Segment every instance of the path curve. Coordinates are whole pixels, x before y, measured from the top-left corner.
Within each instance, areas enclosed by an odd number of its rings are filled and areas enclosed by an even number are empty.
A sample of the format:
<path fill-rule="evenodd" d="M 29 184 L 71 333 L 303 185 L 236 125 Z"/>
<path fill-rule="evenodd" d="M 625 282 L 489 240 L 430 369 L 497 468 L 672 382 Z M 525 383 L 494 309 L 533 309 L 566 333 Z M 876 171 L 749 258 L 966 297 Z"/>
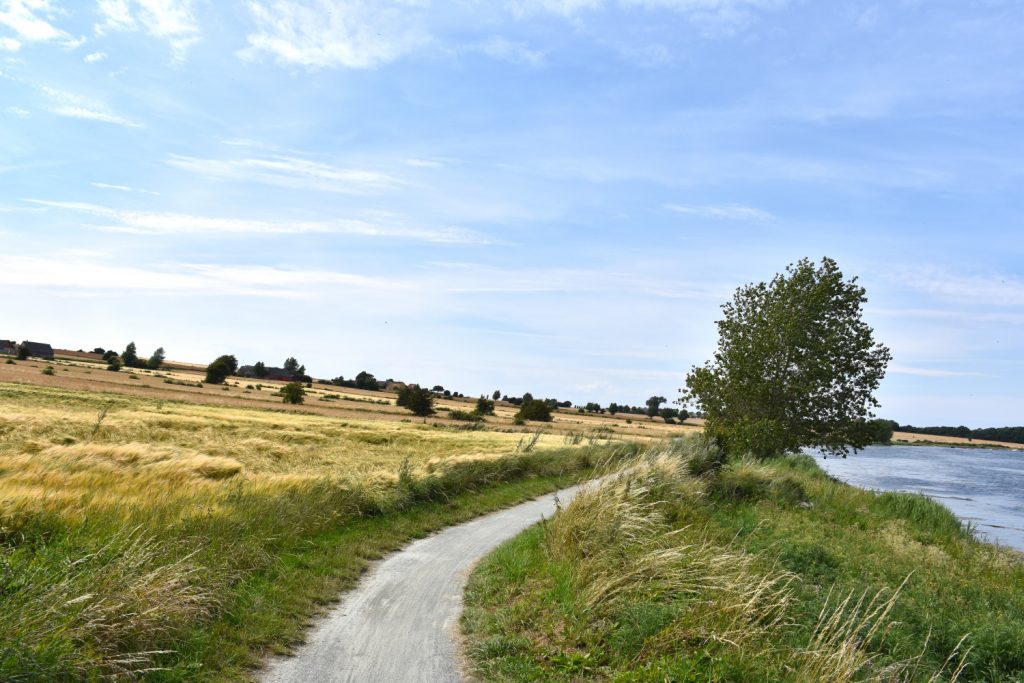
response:
<path fill-rule="evenodd" d="M 565 504 L 580 490 L 577 486 L 472 520 L 412 543 L 402 550 L 373 565 L 354 590 L 318 624 L 294 657 L 272 659 L 259 679 L 264 683 L 331 683 L 349 682 L 458 683 L 461 679 L 456 642 L 465 583 L 474 564 L 495 547 L 556 511 L 556 498 Z"/>

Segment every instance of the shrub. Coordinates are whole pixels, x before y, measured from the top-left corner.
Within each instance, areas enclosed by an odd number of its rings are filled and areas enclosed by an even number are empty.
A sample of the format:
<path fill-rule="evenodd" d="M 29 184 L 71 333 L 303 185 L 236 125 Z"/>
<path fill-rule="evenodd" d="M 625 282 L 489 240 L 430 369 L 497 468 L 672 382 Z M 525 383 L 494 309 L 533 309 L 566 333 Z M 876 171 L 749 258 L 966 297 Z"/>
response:
<path fill-rule="evenodd" d="M 470 422 L 483 422 L 484 420 L 483 416 L 478 413 L 455 409 L 450 411 L 449 416 L 451 419 Z"/>
<path fill-rule="evenodd" d="M 293 404 L 300 404 L 304 402 L 305 390 L 301 383 L 297 382 L 290 382 L 280 389 L 280 394 L 284 403 Z"/>
<path fill-rule="evenodd" d="M 516 415 L 516 417 L 524 421 L 535 421 L 548 422 L 552 421 L 551 410 L 548 405 L 541 401 L 531 399 L 523 403 Z"/>
<path fill-rule="evenodd" d="M 205 382 L 209 384 L 221 384 L 225 381 L 227 377 L 233 374 L 237 371 L 237 361 L 234 356 L 228 355 L 224 355 L 219 357 L 207 367 Z"/>
<path fill-rule="evenodd" d="M 495 402 L 482 396 L 477 401 L 475 411 L 478 415 L 494 415 Z"/>
<path fill-rule="evenodd" d="M 397 406 L 406 408 L 418 416 L 424 417 L 434 413 L 433 403 L 434 399 L 433 394 L 428 390 L 417 385 L 409 385 L 402 388 L 398 393 L 396 401 Z"/>

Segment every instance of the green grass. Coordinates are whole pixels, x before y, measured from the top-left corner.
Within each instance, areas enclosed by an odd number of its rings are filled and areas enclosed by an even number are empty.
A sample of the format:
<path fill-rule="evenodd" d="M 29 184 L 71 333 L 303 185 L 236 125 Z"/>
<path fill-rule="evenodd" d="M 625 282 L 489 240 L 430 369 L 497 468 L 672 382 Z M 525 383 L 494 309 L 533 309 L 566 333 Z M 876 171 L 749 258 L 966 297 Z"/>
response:
<path fill-rule="evenodd" d="M 484 681 L 845 681 L 936 681 L 1024 681 L 1024 566 L 1021 555 L 975 541 L 948 509 L 920 495 L 867 492 L 829 479 L 808 456 L 770 462 L 742 461 L 708 469 L 707 449 L 692 442 L 631 464 L 629 474 L 574 502 L 548 522 L 524 533 L 486 558 L 471 578 L 463 623 L 475 669 Z M 965 669 L 955 673 L 965 652 Z"/>

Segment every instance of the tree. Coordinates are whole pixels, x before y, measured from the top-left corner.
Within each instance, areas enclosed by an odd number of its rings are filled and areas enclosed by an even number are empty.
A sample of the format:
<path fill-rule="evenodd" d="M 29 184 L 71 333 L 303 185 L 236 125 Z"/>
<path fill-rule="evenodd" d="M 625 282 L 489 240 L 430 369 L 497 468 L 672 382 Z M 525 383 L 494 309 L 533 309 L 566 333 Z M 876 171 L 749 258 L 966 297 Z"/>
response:
<path fill-rule="evenodd" d="M 367 371 L 362 371 L 355 377 L 356 388 L 376 391 L 378 388 L 376 377 Z"/>
<path fill-rule="evenodd" d="M 500 390 L 495 390 L 492 394 L 492 400 L 497 401 L 501 398 L 501 394 L 502 395 Z"/>
<path fill-rule="evenodd" d="M 206 372 L 205 382 L 209 384 L 220 384 L 224 383 L 225 379 L 237 371 L 237 361 L 233 355 L 224 355 L 219 357 L 208 366 Z"/>
<path fill-rule="evenodd" d="M 477 401 L 475 411 L 478 415 L 494 415 L 495 405 L 494 400 L 490 400 L 483 396 L 481 396 Z"/>
<path fill-rule="evenodd" d="M 431 392 L 417 385 L 413 384 L 400 388 L 396 401 L 396 405 L 406 408 L 416 415 L 423 417 L 430 415 L 434 413 L 433 405 L 434 397 Z"/>
<path fill-rule="evenodd" d="M 520 408 L 514 417 L 518 420 L 525 420 L 548 422 L 552 421 L 551 410 L 549 406 L 542 401 L 538 401 L 531 398 L 530 400 L 524 400 Z"/>
<path fill-rule="evenodd" d="M 130 368 L 139 367 L 140 363 L 137 353 L 136 343 L 130 341 L 125 350 L 121 355 L 121 360 L 123 365 Z"/>
<path fill-rule="evenodd" d="M 26 360 L 30 357 L 31 353 L 29 347 L 24 343 L 20 343 L 17 347 L 16 351 L 18 360 Z"/>
<path fill-rule="evenodd" d="M 300 404 L 304 402 L 305 390 L 300 382 L 291 382 L 282 387 L 279 392 L 284 403 L 293 404 Z"/>
<path fill-rule="evenodd" d="M 255 378 L 262 379 L 268 377 L 268 371 L 264 362 L 260 361 L 254 364 L 253 369 L 253 374 Z"/>
<path fill-rule="evenodd" d="M 731 300 L 722 306 L 723 318 L 717 322 L 719 339 L 714 359 L 690 370 L 681 402 L 695 404 L 706 416 L 705 430 L 731 454 L 751 453 L 762 458 L 815 446 L 830 454 L 844 454 L 850 448 L 858 449 L 870 443 L 868 432 L 862 426 L 878 403 L 873 395 L 885 373 L 891 354 L 888 348 L 873 340 L 873 331 L 861 318 L 865 292 L 855 278 L 846 282 L 835 261 L 825 257 L 819 265 L 803 258 L 767 283 L 751 284 L 738 289 Z"/>
<path fill-rule="evenodd" d="M 646 402 L 647 409 L 646 410 L 646 415 L 651 418 L 657 416 L 659 412 L 661 404 L 667 401 L 666 397 L 656 396 L 651 396 Z"/>
<path fill-rule="evenodd" d="M 159 347 L 148 360 L 146 364 L 148 368 L 158 371 L 163 364 L 165 359 L 165 352 L 163 347 Z"/>
<path fill-rule="evenodd" d="M 290 357 L 284 362 L 283 369 L 293 377 L 299 379 L 304 378 L 306 370 L 304 365 L 300 365 L 296 358 Z"/>

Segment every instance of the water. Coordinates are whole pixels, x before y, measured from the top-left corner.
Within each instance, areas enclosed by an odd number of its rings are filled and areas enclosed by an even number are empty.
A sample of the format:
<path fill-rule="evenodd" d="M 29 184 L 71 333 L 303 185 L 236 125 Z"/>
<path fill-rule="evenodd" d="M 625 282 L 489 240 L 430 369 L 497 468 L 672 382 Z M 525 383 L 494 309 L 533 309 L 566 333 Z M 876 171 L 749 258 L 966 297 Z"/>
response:
<path fill-rule="evenodd" d="M 872 446 L 845 459 L 832 457 L 822 460 L 819 454 L 815 459 L 828 473 L 845 482 L 868 489 L 922 493 L 946 505 L 961 519 L 972 523 L 980 538 L 1024 551 L 1024 452 L 1003 450 L 918 446 Z"/>

